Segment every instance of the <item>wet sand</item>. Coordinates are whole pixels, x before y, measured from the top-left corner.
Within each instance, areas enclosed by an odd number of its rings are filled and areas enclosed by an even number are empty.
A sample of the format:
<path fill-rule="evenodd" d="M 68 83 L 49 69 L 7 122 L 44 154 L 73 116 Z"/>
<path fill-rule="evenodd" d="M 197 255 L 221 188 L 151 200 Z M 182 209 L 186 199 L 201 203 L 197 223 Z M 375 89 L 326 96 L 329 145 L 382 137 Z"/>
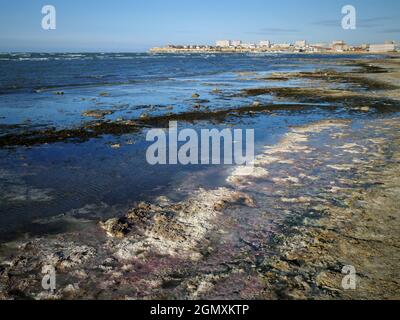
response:
<path fill-rule="evenodd" d="M 318 71 L 307 78 L 319 78 L 320 86 L 313 96 L 304 94 L 309 88 L 279 91 L 285 95 L 276 98 L 292 99 L 298 102 L 321 101 L 331 103 L 347 101 L 348 107 L 357 113 L 370 113 L 380 109 L 387 113 L 375 119 L 339 120 L 324 120 L 300 127 L 294 127 L 275 145 L 267 146 L 257 157 L 254 173 L 246 176 L 240 175 L 241 168 L 235 168 L 226 176 L 226 184 L 216 189 L 198 190 L 178 203 L 165 196 L 152 203 L 141 203 L 124 216 L 97 223 L 87 222 L 83 230 L 45 237 L 15 241 L 1 246 L 0 281 L 0 298 L 53 299 L 216 299 L 400 299 L 399 264 L 400 209 L 398 201 L 400 194 L 400 117 L 395 111 L 399 102 L 399 59 L 383 59 L 364 64 L 360 74 L 324 76 Z M 54 265 L 57 272 L 57 291 L 45 292 L 41 287 L 42 269 L 43 265 Z M 352 265 L 357 273 L 357 286 L 355 290 L 344 290 L 341 285 L 343 277 L 342 267 Z M 369 90 L 351 90 L 330 92 L 329 81 L 343 81 L 369 85 Z M 284 74 L 275 77 L 285 78 L 299 76 Z M 265 88 L 254 88 L 260 93 Z"/>

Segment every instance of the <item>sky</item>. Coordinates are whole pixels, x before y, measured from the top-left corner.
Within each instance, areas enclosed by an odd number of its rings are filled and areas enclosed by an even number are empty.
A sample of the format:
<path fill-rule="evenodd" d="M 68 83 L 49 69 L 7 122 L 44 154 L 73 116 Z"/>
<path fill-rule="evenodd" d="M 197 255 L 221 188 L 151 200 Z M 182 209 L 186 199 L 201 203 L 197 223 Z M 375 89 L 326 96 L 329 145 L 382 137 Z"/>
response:
<path fill-rule="evenodd" d="M 0 0 L 0 52 L 19 51 L 52 52 L 68 51 L 72 52 L 85 51 L 143 52 L 154 46 L 162 46 L 168 44 L 214 44 L 217 39 L 237 39 L 249 42 L 257 42 L 261 40 L 269 40 L 275 43 L 292 42 L 303 39 L 312 43 L 329 42 L 336 40 L 343 40 L 351 44 L 374 43 L 382 43 L 386 40 L 400 41 L 400 0 L 231 0 L 116 0 L 112 1 L 100 0 Z M 344 30 L 341 26 L 343 5 L 353 5 L 356 9 L 357 21 L 356 30 Z M 56 9 L 56 30 L 42 30 L 42 9 L 43 5 L 53 5 Z"/>

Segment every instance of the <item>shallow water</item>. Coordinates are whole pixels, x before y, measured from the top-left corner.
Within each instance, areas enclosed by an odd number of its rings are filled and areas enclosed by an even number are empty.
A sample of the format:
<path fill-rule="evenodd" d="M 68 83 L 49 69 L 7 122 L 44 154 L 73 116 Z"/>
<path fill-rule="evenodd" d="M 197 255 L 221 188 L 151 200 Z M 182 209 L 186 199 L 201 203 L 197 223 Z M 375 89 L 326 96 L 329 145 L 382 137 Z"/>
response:
<path fill-rule="evenodd" d="M 343 70 L 349 68 L 337 62 L 356 58 L 352 56 L 250 55 L 200 55 L 100 54 L 0 54 L 0 135 L 41 128 L 72 128 L 94 119 L 82 116 L 83 111 L 98 109 L 113 111 L 105 120 L 136 119 L 144 112 L 155 115 L 192 110 L 193 105 L 200 104 L 211 110 L 251 104 L 255 101 L 271 102 L 273 97 L 265 96 L 254 98 L 232 96 L 243 89 L 265 86 L 282 86 L 280 82 L 267 82 L 261 79 L 274 72 L 305 71 L 331 68 Z M 9 239 L 28 234 L 59 232 L 72 226 L 58 224 L 41 226 L 41 222 L 60 215 L 65 215 L 96 220 L 102 218 L 124 214 L 136 201 L 149 200 L 166 193 L 178 198 L 191 190 L 179 190 L 175 188 L 195 174 L 201 178 L 189 180 L 193 189 L 201 186 L 206 188 L 223 184 L 226 166 L 149 166 L 145 158 L 145 151 L 148 144 L 144 138 L 144 132 L 120 136 L 106 136 L 79 143 L 58 143 L 26 147 L 0 148 L 0 239 Z M 230 119 L 225 123 L 200 122 L 195 124 L 180 123 L 179 125 L 199 129 L 209 127 L 223 128 L 229 125 L 236 128 L 255 128 L 257 148 L 274 143 L 292 126 L 326 118 L 368 117 L 368 115 L 350 113 L 344 109 L 322 105 L 293 110 L 277 110 L 267 114 Z M 293 81 L 286 85 L 297 86 L 303 83 Z M 116 149 L 110 147 L 117 142 L 122 146 Z M 195 93 L 201 95 L 198 99 L 191 97 Z"/>

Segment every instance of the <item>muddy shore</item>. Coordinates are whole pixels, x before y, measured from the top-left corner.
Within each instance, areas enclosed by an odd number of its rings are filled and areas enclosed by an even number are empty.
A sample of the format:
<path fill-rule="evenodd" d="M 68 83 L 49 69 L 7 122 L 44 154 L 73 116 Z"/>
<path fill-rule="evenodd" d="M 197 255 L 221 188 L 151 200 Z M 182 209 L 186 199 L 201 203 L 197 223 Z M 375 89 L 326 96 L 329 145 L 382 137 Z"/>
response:
<path fill-rule="evenodd" d="M 84 230 L 5 243 L 0 246 L 0 299 L 216 299 L 400 299 L 399 263 L 400 259 L 400 209 L 398 200 L 400 195 L 400 118 L 398 114 L 400 103 L 400 60 L 388 58 L 366 62 L 348 62 L 361 69 L 349 73 L 316 70 L 305 74 L 276 74 L 265 81 L 283 81 L 296 78 L 318 82 L 318 90 L 309 87 L 307 81 L 302 88 L 270 87 L 249 89 L 237 94 L 252 96 L 271 94 L 278 99 L 289 100 L 304 108 L 303 103 L 329 103 L 332 107 L 344 105 L 357 113 L 383 112 L 385 116 L 357 121 L 328 119 L 293 128 L 275 145 L 268 146 L 258 155 L 254 172 L 243 177 L 240 166 L 227 174 L 225 186 L 208 190 L 200 189 L 177 203 L 166 196 L 160 197 L 153 203 L 140 203 L 123 216 L 96 223 L 87 223 Z M 25 135 L 0 137 L 0 147 L 56 142 L 71 139 L 88 139 L 103 134 L 121 134 L 149 126 L 164 124 L 171 120 L 187 121 L 223 119 L 251 112 L 265 112 L 283 105 L 255 105 L 216 112 L 195 112 L 188 114 L 145 119 L 131 123 L 116 123 L 96 122 L 76 131 L 31 132 Z M 41 288 L 42 268 L 47 265 L 55 266 L 57 273 L 57 290 L 48 293 Z M 356 290 L 343 290 L 343 266 L 353 266 L 358 274 Z M 329 83 L 344 83 L 351 86 L 345 90 L 329 88 Z"/>

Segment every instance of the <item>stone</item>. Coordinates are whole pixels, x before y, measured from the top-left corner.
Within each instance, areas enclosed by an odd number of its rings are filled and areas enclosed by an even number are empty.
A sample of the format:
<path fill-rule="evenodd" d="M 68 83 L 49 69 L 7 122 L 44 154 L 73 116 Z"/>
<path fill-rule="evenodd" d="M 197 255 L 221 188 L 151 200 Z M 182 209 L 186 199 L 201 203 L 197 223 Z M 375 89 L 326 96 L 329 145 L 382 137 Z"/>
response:
<path fill-rule="evenodd" d="M 105 230 L 107 235 L 111 237 L 122 238 L 128 233 L 130 229 L 127 221 L 126 218 L 113 218 L 104 222 L 100 222 L 100 226 Z"/>
<path fill-rule="evenodd" d="M 110 110 L 87 110 L 82 113 L 83 116 L 87 117 L 98 118 L 98 119 L 102 118 L 107 115 L 110 115 L 114 112 Z"/>
<path fill-rule="evenodd" d="M 140 115 L 140 119 L 148 119 L 149 118 L 149 114 L 145 112 L 144 112 Z"/>

